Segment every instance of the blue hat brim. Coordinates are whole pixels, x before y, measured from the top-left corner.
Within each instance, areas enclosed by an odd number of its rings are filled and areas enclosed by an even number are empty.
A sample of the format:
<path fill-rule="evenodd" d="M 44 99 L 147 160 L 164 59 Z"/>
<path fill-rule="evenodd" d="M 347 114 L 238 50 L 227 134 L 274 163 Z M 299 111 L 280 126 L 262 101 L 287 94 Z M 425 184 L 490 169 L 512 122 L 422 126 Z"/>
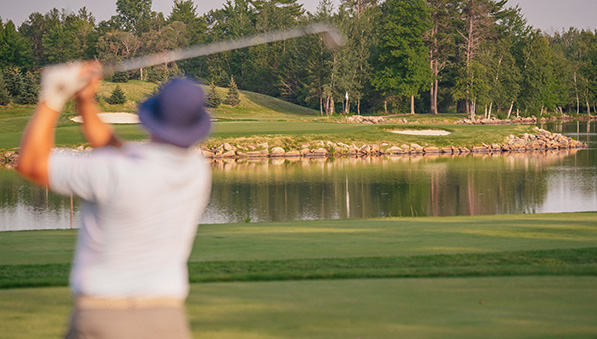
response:
<path fill-rule="evenodd" d="M 153 96 L 148 99 L 139 106 L 138 114 L 141 124 L 153 135 L 164 141 L 180 147 L 189 147 L 207 137 L 211 128 L 211 122 L 209 113 L 202 107 L 199 108 L 199 118 L 194 124 L 182 127 L 178 126 L 172 126 L 164 123 L 164 121 L 160 120 L 157 114 L 160 110 L 158 96 Z"/>

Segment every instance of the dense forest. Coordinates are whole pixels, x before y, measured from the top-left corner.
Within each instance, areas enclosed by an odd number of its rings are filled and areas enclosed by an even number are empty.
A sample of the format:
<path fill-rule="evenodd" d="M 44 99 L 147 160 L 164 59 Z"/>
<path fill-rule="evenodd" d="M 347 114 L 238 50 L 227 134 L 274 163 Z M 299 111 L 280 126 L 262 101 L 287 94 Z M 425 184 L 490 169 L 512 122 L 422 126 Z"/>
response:
<path fill-rule="evenodd" d="M 316 22 L 334 23 L 348 38 L 346 46 L 333 51 L 327 50 L 320 36 L 310 36 L 187 60 L 115 75 L 109 81 L 122 82 L 132 79 L 160 82 L 177 75 L 193 76 L 205 83 L 225 87 L 234 79 L 238 88 L 266 94 L 317 109 L 322 114 L 358 114 L 416 112 L 420 113 L 459 112 L 489 116 L 593 113 L 597 108 L 597 32 L 574 29 L 548 34 L 528 25 L 519 8 L 506 7 L 506 0 L 342 0 L 336 9 L 330 0 L 321 0 L 315 13 L 308 12 L 294 0 L 228 0 L 222 8 L 199 16 L 192 0 L 174 0 L 170 14 L 151 12 L 152 0 L 117 0 L 117 14 L 108 20 L 99 22 L 83 7 L 76 14 L 54 9 L 45 14 L 34 12 L 18 27 L 10 20 L 0 20 L 0 105 L 35 103 L 39 80 L 39 70 L 46 65 L 78 59 L 96 59 L 110 63 L 137 56 Z"/>

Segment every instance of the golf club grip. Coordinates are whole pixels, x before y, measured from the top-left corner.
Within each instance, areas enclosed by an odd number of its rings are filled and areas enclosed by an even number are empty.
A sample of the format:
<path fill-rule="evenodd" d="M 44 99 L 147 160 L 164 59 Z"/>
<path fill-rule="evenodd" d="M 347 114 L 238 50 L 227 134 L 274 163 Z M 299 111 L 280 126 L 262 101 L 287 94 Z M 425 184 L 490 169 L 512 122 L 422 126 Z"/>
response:
<path fill-rule="evenodd" d="M 105 66 L 103 73 L 104 76 L 120 72 L 128 71 L 160 64 L 208 55 L 272 42 L 295 38 L 306 35 L 313 34 L 324 33 L 324 40 L 328 48 L 332 49 L 343 45 L 345 41 L 344 35 L 335 28 L 329 25 L 316 23 L 308 26 L 285 30 L 261 33 L 246 37 L 204 45 L 201 45 L 133 58 L 119 63 Z"/>

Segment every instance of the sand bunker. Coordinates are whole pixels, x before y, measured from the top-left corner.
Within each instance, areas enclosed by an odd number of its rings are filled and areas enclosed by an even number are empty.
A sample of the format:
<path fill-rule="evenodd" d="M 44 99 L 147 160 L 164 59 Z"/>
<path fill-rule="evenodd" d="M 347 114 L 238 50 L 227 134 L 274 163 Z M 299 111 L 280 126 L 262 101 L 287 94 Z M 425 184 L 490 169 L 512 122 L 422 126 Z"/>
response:
<path fill-rule="evenodd" d="M 135 124 L 139 123 L 139 119 L 137 115 L 130 113 L 124 113 L 98 113 L 98 116 L 103 122 L 113 124 Z M 80 123 L 82 122 L 82 118 L 79 116 L 71 118 L 71 120 Z"/>
<path fill-rule="evenodd" d="M 452 132 L 447 131 L 443 130 L 393 130 L 392 133 L 401 134 L 411 135 L 428 136 L 442 136 L 451 134 Z"/>

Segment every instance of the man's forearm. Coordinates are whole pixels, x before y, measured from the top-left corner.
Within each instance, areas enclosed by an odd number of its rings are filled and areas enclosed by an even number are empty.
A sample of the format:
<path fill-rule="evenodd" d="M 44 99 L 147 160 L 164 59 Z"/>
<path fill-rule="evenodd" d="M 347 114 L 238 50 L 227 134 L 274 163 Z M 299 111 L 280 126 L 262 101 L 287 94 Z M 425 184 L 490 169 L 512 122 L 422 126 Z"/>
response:
<path fill-rule="evenodd" d="M 82 128 L 86 139 L 92 147 L 97 148 L 107 146 L 121 147 L 122 143 L 114 134 L 110 126 L 103 122 L 97 115 L 99 111 L 97 104 L 92 100 L 78 100 L 77 103 L 78 109 L 80 114 L 83 119 L 83 124 Z"/>

